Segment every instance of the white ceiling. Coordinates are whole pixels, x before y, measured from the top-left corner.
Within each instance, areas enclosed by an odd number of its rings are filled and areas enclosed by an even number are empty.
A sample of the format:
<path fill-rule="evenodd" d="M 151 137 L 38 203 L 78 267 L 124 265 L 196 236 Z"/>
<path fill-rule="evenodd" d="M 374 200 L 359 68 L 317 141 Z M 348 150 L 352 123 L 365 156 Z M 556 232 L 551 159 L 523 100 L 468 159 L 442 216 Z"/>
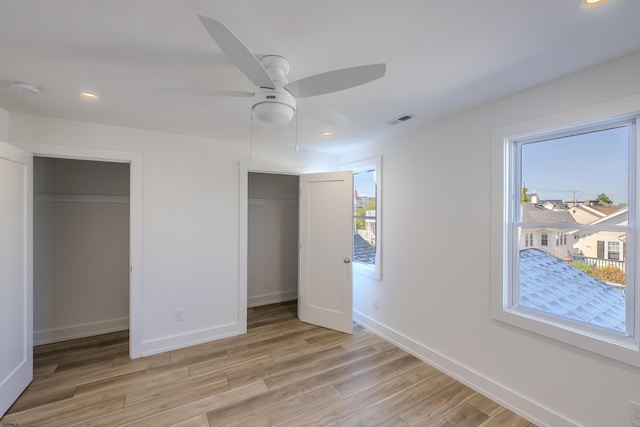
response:
<path fill-rule="evenodd" d="M 253 85 L 224 55 L 196 18 L 200 14 L 219 20 L 232 30 L 255 55 L 278 54 L 291 60 L 290 81 L 334 69 L 381 62 L 388 64 L 385 78 L 341 92 L 298 100 L 298 140 L 301 148 L 338 152 L 385 138 L 442 117 L 636 51 L 640 50 L 640 0 L 611 0 L 602 7 L 586 10 L 579 0 L 206 0 L 0 0 L 0 82 L 0 107 L 14 112 L 242 141 L 250 138 L 250 98 L 209 97 L 161 92 L 159 88 L 197 88 L 254 91 Z M 264 143 L 295 141 L 295 120 L 285 125 L 263 125 L 253 122 L 254 140 Z M 40 95 L 28 95 L 9 88 L 7 81 L 27 81 L 42 87 Z M 84 90 L 97 92 L 100 101 L 85 101 L 77 95 Z M 393 127 L 386 122 L 408 113 L 415 118 Z M 332 139 L 319 136 L 324 129 L 336 132 Z"/>

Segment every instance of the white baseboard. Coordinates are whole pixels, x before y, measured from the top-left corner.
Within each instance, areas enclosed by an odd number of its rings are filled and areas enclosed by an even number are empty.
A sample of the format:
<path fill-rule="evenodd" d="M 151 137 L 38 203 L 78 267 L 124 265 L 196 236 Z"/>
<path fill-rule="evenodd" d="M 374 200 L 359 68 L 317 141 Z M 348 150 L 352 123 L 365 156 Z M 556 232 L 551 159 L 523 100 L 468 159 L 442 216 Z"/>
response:
<path fill-rule="evenodd" d="M 492 380 L 468 367 L 454 361 L 440 353 L 382 324 L 359 312 L 354 310 L 354 321 L 369 330 L 457 380 L 519 415 L 540 426 L 577 427 L 575 423 L 545 407 Z"/>
<path fill-rule="evenodd" d="M 147 356 L 173 350 L 217 340 L 246 333 L 246 323 L 244 330 L 240 321 L 228 324 L 182 334 L 143 341 L 140 356 Z M 278 293 L 249 297 L 247 306 L 252 307 L 293 300 L 297 299 L 297 290 Z"/>
<path fill-rule="evenodd" d="M 121 318 L 75 325 L 59 328 L 44 330 L 34 331 L 33 342 L 33 346 L 74 339 L 130 329 L 129 328 L 129 317 Z"/>
<path fill-rule="evenodd" d="M 298 293 L 297 289 L 293 290 L 276 293 L 260 295 L 256 296 L 249 296 L 247 300 L 247 306 L 248 308 L 260 306 L 282 302 L 294 300 L 298 299 Z"/>
<path fill-rule="evenodd" d="M 225 325 L 191 332 L 183 334 L 143 341 L 140 357 L 148 356 L 200 344 L 242 334 L 246 333 L 246 330 L 241 330 L 241 322 L 236 322 Z"/>

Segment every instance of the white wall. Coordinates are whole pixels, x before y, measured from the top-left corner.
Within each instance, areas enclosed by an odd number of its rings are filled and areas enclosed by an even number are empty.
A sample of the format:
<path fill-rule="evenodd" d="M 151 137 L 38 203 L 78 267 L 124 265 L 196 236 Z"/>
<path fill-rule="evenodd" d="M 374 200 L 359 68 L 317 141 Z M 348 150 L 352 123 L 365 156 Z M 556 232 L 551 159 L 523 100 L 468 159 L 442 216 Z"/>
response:
<path fill-rule="evenodd" d="M 242 329 L 239 296 L 238 233 L 240 161 L 249 161 L 248 144 L 188 136 L 22 115 L 11 113 L 9 142 L 21 146 L 38 144 L 82 147 L 86 149 L 127 151 L 141 153 L 143 166 L 142 285 L 140 353 L 144 355 L 240 333 Z M 296 153 L 291 145 L 271 150 L 256 144 L 254 158 L 256 162 L 308 166 L 313 169 L 337 168 L 336 156 L 322 156 L 302 151 Z M 174 322 L 173 310 L 182 308 L 184 321 Z"/>
<path fill-rule="evenodd" d="M 248 305 L 250 307 L 297 299 L 298 293 L 298 204 L 299 182 L 298 176 L 292 175 L 249 173 L 248 182 L 248 270 L 247 283 Z"/>
<path fill-rule="evenodd" d="M 491 319 L 490 245 L 491 151 L 492 129 L 640 93 L 640 53 L 532 89 L 464 113 L 379 145 L 342 156 L 341 163 L 383 155 L 383 218 L 381 244 L 383 278 L 379 281 L 356 275 L 354 282 L 354 306 L 356 319 L 387 336 L 419 355 L 543 425 L 629 426 L 629 400 L 640 402 L 640 370 L 501 323 Z M 379 310 L 373 308 L 373 298 L 379 299 Z"/>
<path fill-rule="evenodd" d="M 129 325 L 129 164 L 115 163 L 34 157 L 34 293 L 34 345 L 128 329 Z"/>
<path fill-rule="evenodd" d="M 0 141 L 7 141 L 8 139 L 9 129 L 9 113 L 5 110 L 1 108 L 0 109 Z"/>
<path fill-rule="evenodd" d="M 128 197 L 130 192 L 130 177 L 129 164 L 121 163 L 45 157 L 34 157 L 34 193 L 38 194 L 124 196 Z"/>

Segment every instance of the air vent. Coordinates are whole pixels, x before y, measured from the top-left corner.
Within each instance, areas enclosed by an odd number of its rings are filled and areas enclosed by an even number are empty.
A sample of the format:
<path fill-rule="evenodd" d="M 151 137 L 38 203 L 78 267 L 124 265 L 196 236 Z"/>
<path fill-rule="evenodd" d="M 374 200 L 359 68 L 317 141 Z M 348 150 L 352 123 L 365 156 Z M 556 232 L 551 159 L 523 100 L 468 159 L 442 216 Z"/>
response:
<path fill-rule="evenodd" d="M 404 122 L 411 119 L 414 116 L 408 115 L 404 115 L 397 118 L 391 120 L 387 122 L 390 125 L 396 125 Z"/>

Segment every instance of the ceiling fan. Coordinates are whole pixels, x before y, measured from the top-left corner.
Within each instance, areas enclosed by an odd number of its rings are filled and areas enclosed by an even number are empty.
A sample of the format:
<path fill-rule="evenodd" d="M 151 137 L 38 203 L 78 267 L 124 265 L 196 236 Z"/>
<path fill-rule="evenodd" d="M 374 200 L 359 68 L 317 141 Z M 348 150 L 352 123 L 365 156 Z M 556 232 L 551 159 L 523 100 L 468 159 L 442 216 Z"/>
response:
<path fill-rule="evenodd" d="M 296 110 L 296 98 L 303 98 L 335 92 L 371 82 L 384 76 L 387 66 L 383 63 L 359 66 L 335 70 L 314 75 L 289 83 L 286 78 L 290 68 L 290 63 L 286 58 L 276 55 L 266 55 L 259 59 L 222 23 L 213 19 L 199 15 L 199 19 L 209 34 L 227 56 L 258 88 L 253 92 L 197 89 L 176 89 L 176 91 L 218 96 L 252 97 L 252 108 L 258 119 L 266 123 L 279 124 L 290 122 Z"/>

